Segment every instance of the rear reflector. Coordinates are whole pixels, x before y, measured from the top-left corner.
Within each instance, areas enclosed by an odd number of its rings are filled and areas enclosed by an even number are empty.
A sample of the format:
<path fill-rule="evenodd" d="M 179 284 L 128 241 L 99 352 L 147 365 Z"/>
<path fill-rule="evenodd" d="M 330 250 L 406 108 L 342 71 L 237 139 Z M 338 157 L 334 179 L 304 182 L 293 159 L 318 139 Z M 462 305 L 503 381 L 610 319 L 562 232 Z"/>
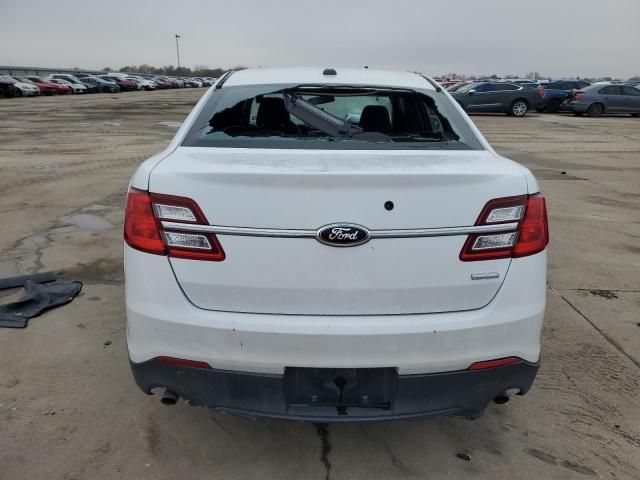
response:
<path fill-rule="evenodd" d="M 486 361 L 476 362 L 469 366 L 468 370 L 479 370 L 498 367 L 516 364 L 522 360 L 517 357 L 508 357 L 500 359 Z"/>
<path fill-rule="evenodd" d="M 207 363 L 202 361 L 198 361 L 178 358 L 162 356 L 161 357 L 157 357 L 153 360 L 163 363 L 179 366 L 194 368 L 198 368 L 211 369 L 212 367 Z"/>
<path fill-rule="evenodd" d="M 127 199 L 124 234 L 126 243 L 133 248 L 149 253 L 186 259 L 216 261 L 221 261 L 225 259 L 225 253 L 217 238 L 214 234 L 197 233 L 180 231 L 175 225 L 181 223 L 207 225 L 206 217 L 195 202 L 189 198 L 151 193 L 135 189 L 130 189 Z M 170 221 L 175 224 L 171 231 L 165 231 L 162 227 L 162 221 Z"/>
<path fill-rule="evenodd" d="M 540 252 L 545 249 L 549 239 L 545 199 L 540 193 L 529 196 L 519 196 L 496 199 L 487 203 L 476 221 L 476 225 L 494 225 L 504 223 L 516 223 L 517 227 L 512 231 L 504 233 L 490 234 L 478 234 L 470 235 L 464 245 L 459 258 L 463 261 L 476 261 L 528 256 Z"/>

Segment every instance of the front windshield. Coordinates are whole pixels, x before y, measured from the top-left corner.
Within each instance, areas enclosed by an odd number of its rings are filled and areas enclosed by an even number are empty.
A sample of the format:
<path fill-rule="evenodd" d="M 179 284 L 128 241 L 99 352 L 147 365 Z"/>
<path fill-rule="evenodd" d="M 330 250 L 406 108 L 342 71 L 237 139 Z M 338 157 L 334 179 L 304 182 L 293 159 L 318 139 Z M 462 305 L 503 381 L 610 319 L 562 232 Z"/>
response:
<path fill-rule="evenodd" d="M 481 149 L 481 145 L 467 124 L 443 93 L 381 87 L 308 85 L 251 85 L 223 88 L 215 91 L 183 142 L 184 146 L 216 146 L 270 148 L 397 149 Z"/>

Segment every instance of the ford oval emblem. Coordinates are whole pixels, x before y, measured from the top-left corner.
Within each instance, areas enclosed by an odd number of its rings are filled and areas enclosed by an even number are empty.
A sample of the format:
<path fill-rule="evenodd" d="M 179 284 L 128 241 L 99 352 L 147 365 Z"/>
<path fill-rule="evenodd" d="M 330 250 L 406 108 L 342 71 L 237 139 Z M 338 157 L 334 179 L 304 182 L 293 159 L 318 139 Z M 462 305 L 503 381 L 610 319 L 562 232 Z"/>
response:
<path fill-rule="evenodd" d="M 349 247 L 361 245 L 369 241 L 371 235 L 368 229 L 359 225 L 347 223 L 337 223 L 324 226 L 317 230 L 316 237 L 318 241 L 326 245 L 337 247 Z"/>

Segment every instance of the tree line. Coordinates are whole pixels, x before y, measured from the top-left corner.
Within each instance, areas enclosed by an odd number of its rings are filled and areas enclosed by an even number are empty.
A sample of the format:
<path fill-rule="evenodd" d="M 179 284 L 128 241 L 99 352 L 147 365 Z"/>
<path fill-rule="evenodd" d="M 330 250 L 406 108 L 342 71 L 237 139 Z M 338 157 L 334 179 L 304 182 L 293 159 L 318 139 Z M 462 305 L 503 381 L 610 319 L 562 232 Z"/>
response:
<path fill-rule="evenodd" d="M 196 65 L 193 69 L 188 67 L 176 67 L 172 65 L 158 67 L 146 64 L 139 65 L 129 65 L 121 67 L 117 71 L 121 72 L 157 75 L 182 76 L 207 77 L 211 77 L 218 78 L 224 73 L 229 70 L 240 70 L 247 67 L 239 66 L 228 69 L 219 67 L 211 68 L 205 65 Z M 111 67 L 106 67 L 102 70 L 109 72 L 114 71 Z"/>

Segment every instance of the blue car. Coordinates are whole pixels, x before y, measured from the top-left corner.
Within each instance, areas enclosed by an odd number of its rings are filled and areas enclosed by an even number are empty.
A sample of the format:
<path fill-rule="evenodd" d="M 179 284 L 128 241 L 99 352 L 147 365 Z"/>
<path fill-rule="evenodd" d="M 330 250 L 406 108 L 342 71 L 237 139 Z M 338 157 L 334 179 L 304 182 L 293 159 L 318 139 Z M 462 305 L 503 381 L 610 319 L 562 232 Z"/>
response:
<path fill-rule="evenodd" d="M 554 113 L 560 111 L 563 102 L 573 96 L 575 92 L 590 85 L 586 80 L 560 80 L 552 81 L 542 86 L 544 90 L 544 104 L 537 108 L 537 112 Z"/>

